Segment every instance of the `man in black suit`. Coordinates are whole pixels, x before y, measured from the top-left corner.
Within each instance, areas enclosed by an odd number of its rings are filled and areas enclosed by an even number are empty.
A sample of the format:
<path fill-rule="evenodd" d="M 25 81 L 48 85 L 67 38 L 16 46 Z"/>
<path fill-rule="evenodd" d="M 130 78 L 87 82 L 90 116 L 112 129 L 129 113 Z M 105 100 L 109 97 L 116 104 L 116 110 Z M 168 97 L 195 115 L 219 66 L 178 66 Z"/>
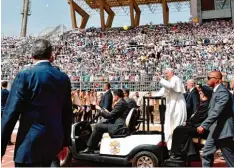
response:
<path fill-rule="evenodd" d="M 3 81 L 1 85 L 1 117 L 4 111 L 7 100 L 9 95 L 9 91 L 7 90 L 8 84 L 8 82 L 7 81 Z M 11 137 L 8 143 L 8 145 L 13 145 L 12 141 L 11 143 Z"/>
<path fill-rule="evenodd" d="M 193 79 L 191 79 L 187 81 L 187 91 L 188 91 L 185 98 L 186 100 L 187 117 L 187 119 L 191 119 L 190 118 L 194 112 L 196 112 L 199 105 L 200 100 L 199 98 L 199 94 L 196 88 L 195 87 L 195 83 Z"/>
<path fill-rule="evenodd" d="M 113 110 L 112 109 L 113 96 L 110 89 L 111 87 L 110 83 L 106 82 L 108 83 L 104 83 L 103 88 L 104 92 L 105 91 L 101 99 L 100 103 L 100 107 L 107 109 L 109 111 Z"/>
<path fill-rule="evenodd" d="M 7 91 L 8 83 L 7 81 L 3 81 L 1 84 L 1 117 L 4 110 L 7 100 L 9 93 L 8 89 Z"/>
<path fill-rule="evenodd" d="M 12 85 L 10 92 L 1 121 L 1 140 L 2 144 L 1 157 L 5 155 L 6 146 L 9 140 L 12 131 L 20 115 L 20 120 L 16 143 L 14 156 L 15 166 L 18 167 L 49 167 L 52 161 L 61 150 L 67 148 L 71 143 L 70 134 L 71 136 L 72 115 L 71 92 L 71 86 L 69 77 L 52 66 L 50 62 L 52 55 L 52 47 L 49 41 L 42 39 L 37 39 L 32 46 L 32 56 L 35 62 L 35 66 L 34 67 L 18 73 Z"/>
<path fill-rule="evenodd" d="M 202 167 L 212 167 L 214 159 L 214 153 L 219 149 L 221 149 L 224 158 L 226 162 L 228 167 L 234 167 L 234 116 L 232 112 L 232 95 L 222 83 L 222 76 L 221 72 L 214 71 L 209 73 L 208 80 L 207 84 L 213 88 L 213 94 L 211 99 L 207 118 L 197 129 L 198 133 L 203 134 L 205 130 L 209 130 L 210 132 L 207 139 L 206 143 L 204 147 L 202 159 Z"/>
<path fill-rule="evenodd" d="M 176 127 L 176 128 L 173 132 L 171 152 L 170 161 L 179 160 L 184 160 L 184 158 L 188 155 L 192 155 L 197 154 L 195 150 L 190 149 L 193 144 L 189 145 L 185 145 L 193 142 L 190 141 L 192 136 L 193 137 L 199 137 L 199 135 L 196 128 L 207 118 L 208 114 L 208 110 L 209 104 L 212 94 L 212 89 L 207 86 L 203 86 L 201 91 L 199 92 L 200 96 L 200 100 L 201 102 L 199 106 L 197 111 L 191 116 L 191 118 L 186 121 L 183 125 Z M 170 165 L 166 165 L 164 166 L 168 166 Z"/>
<path fill-rule="evenodd" d="M 125 128 L 125 121 L 127 116 L 129 112 L 128 104 L 127 103 L 124 99 L 124 94 L 122 90 L 121 89 L 117 89 L 119 90 L 114 91 L 114 101 L 115 105 L 113 110 L 111 112 L 101 111 L 100 114 L 102 116 L 107 119 L 109 119 L 104 123 L 100 123 L 96 124 L 87 144 L 87 148 L 82 152 L 85 153 L 92 153 L 97 147 L 104 133 L 108 132 L 110 136 L 114 135 L 118 135 L 125 134 L 127 130 L 122 129 L 124 126 Z"/>

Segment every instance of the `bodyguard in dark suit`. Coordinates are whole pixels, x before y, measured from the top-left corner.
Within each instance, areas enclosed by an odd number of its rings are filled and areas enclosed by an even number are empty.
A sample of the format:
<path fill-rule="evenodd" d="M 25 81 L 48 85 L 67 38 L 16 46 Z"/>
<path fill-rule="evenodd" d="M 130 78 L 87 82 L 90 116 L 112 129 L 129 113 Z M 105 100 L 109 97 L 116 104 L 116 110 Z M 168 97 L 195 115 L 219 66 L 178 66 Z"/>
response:
<path fill-rule="evenodd" d="M 1 85 L 1 117 L 4 111 L 7 100 L 9 95 L 9 91 L 7 90 L 8 84 L 8 82 L 7 81 L 3 81 Z M 13 145 L 12 141 L 11 143 L 11 137 L 8 143 L 8 145 Z"/>
<path fill-rule="evenodd" d="M 102 97 L 99 106 L 100 104 L 100 107 L 107 109 L 109 111 L 113 110 L 112 109 L 113 96 L 110 89 L 111 88 L 110 83 L 105 83 L 103 87 L 103 89 L 105 92 Z"/>
<path fill-rule="evenodd" d="M 1 117 L 4 110 L 7 100 L 9 93 L 8 89 L 7 91 L 8 82 L 7 81 L 3 81 L 1 84 Z"/>
<path fill-rule="evenodd" d="M 212 94 L 212 89 L 207 86 L 203 86 L 202 91 L 198 92 L 200 93 L 200 99 L 201 101 L 197 111 L 191 116 L 191 118 L 186 121 L 183 125 L 176 127 L 176 128 L 173 132 L 171 152 L 170 161 L 179 160 L 183 160 L 189 155 L 195 155 L 196 151 L 193 146 L 193 141 L 192 143 L 191 138 L 195 137 L 199 137 L 199 135 L 196 128 L 207 118 L 208 114 L 208 110 L 209 104 Z M 168 166 L 170 165 L 166 165 L 164 166 Z"/>
<path fill-rule="evenodd" d="M 6 146 L 9 140 L 11 133 L 20 115 L 20 122 L 17 136 L 14 156 L 15 166 L 18 167 L 39 167 L 50 166 L 51 162 L 61 150 L 64 147 L 70 146 L 70 139 L 72 119 L 71 90 L 71 86 L 70 81 L 67 75 L 54 68 L 49 61 L 52 56 L 52 45 L 46 40 L 40 39 L 35 41 L 32 48 L 32 55 L 35 61 L 35 66 L 32 68 L 18 73 L 13 83 L 1 122 L 1 135 L 2 147 L 1 156 L 5 155 Z"/>
<path fill-rule="evenodd" d="M 213 95 L 211 99 L 208 114 L 208 118 L 202 123 L 200 127 L 197 128 L 198 133 L 202 134 L 206 130 L 210 130 L 204 149 L 202 159 L 202 163 L 203 167 L 212 167 L 214 159 L 214 153 L 220 148 L 222 152 L 226 162 L 229 167 L 234 167 L 234 117 L 232 111 L 232 96 L 230 92 L 222 84 L 222 73 L 214 71 L 209 74 L 207 84 L 213 88 Z"/>
<path fill-rule="evenodd" d="M 114 102 L 116 103 L 113 110 L 110 112 L 101 111 L 100 115 L 107 119 L 108 119 L 108 121 L 104 123 L 100 123 L 96 124 L 89 140 L 87 144 L 88 148 L 83 151 L 83 153 L 89 153 L 94 151 L 97 147 L 104 133 L 108 132 L 110 136 L 114 135 L 118 135 L 125 134 L 126 132 L 126 130 L 120 128 L 126 127 L 125 126 L 125 121 L 129 111 L 128 105 L 124 99 L 123 100 L 124 95 L 123 91 L 121 89 L 117 89 L 119 90 L 114 91 Z"/>
<path fill-rule="evenodd" d="M 199 105 L 200 100 L 199 98 L 199 94 L 196 88 L 195 89 L 195 84 L 194 80 L 191 79 L 187 81 L 187 89 L 188 91 L 185 98 L 186 98 L 186 102 L 187 114 L 187 119 L 188 119 L 193 115 L 191 114 L 195 114 L 193 113 L 196 112 Z"/>

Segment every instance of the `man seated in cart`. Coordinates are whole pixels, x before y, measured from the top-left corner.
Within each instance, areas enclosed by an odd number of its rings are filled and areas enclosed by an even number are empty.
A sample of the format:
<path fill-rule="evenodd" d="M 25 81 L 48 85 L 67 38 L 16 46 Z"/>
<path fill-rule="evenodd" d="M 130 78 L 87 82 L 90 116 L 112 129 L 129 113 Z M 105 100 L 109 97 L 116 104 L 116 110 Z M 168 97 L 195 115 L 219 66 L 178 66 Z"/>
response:
<path fill-rule="evenodd" d="M 121 129 L 127 126 L 125 126 L 125 121 L 128 114 L 130 110 L 128 107 L 128 103 L 124 100 L 124 94 L 122 90 L 120 89 L 118 89 L 113 92 L 114 94 L 113 100 L 114 102 L 114 109 L 110 112 L 103 110 L 100 113 L 100 115 L 105 118 L 108 119 L 106 122 L 104 122 L 96 124 L 91 135 L 87 144 L 87 148 L 81 153 L 93 153 L 96 148 L 97 148 L 99 143 L 101 140 L 103 134 L 108 132 L 110 136 L 115 135 L 119 135 L 126 134 L 127 129 Z"/>

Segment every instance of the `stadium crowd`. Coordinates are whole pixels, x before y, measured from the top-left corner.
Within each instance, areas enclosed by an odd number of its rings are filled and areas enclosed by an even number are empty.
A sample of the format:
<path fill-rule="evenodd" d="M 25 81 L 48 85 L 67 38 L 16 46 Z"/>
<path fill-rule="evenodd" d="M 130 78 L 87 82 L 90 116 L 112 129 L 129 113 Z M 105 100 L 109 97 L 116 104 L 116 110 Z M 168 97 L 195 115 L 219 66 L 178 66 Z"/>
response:
<path fill-rule="evenodd" d="M 89 82 L 100 81 L 126 81 L 130 82 L 151 81 L 155 81 L 156 77 L 154 75 L 155 71 L 161 71 L 165 68 L 170 67 L 174 68 L 177 75 L 185 81 L 188 79 L 200 76 L 206 76 L 208 71 L 215 70 L 221 70 L 228 81 L 234 76 L 234 36 L 233 25 L 228 21 L 220 21 L 213 21 L 200 24 L 192 23 L 179 23 L 166 26 L 160 25 L 148 25 L 126 30 L 122 28 L 114 28 L 103 32 L 99 29 L 91 28 L 84 30 L 74 30 L 64 33 L 59 39 L 51 40 L 54 47 L 54 53 L 55 59 L 54 64 L 67 74 L 73 82 L 78 81 Z M 35 38 L 31 37 L 23 38 L 3 37 L 1 50 L 2 58 L 2 73 L 1 78 L 4 80 L 12 80 L 18 72 L 33 65 L 32 60 L 28 59 L 30 56 L 30 49 Z"/>

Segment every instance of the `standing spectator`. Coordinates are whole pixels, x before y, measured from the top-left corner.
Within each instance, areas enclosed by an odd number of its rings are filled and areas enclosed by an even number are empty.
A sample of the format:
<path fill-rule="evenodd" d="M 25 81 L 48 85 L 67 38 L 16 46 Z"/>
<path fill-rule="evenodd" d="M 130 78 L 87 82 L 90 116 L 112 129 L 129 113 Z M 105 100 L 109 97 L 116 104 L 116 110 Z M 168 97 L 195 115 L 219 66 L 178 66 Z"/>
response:
<path fill-rule="evenodd" d="M 149 102 L 149 104 L 146 103 L 146 109 L 149 114 L 151 124 L 154 124 L 154 110 L 155 100 L 154 99 L 150 99 Z M 152 93 L 150 92 L 149 91 L 146 95 L 150 97 L 152 97 Z"/>
<path fill-rule="evenodd" d="M 86 102 L 84 103 L 86 104 L 85 109 L 84 117 L 84 121 L 91 121 L 92 117 L 91 100 L 92 102 L 91 94 L 90 89 L 85 97 Z"/>
<path fill-rule="evenodd" d="M 8 82 L 7 81 L 3 81 L 1 85 L 1 117 L 4 112 L 4 109 L 8 98 L 9 92 L 7 89 L 8 85 Z M 13 145 L 12 141 L 11 143 L 11 137 L 8 143 L 8 145 Z"/>
<path fill-rule="evenodd" d="M 81 108 L 82 108 L 81 94 L 79 89 L 78 89 L 73 92 L 75 92 L 73 96 L 73 99 L 72 104 L 74 109 L 73 113 L 74 111 L 73 118 L 74 122 L 79 122 L 81 120 L 82 116 Z"/>
<path fill-rule="evenodd" d="M 141 107 L 142 105 L 142 97 L 139 96 L 139 92 L 135 92 L 135 94 L 132 98 L 136 101 L 138 107 Z"/>
<path fill-rule="evenodd" d="M 32 46 L 32 55 L 36 65 L 34 67 L 18 73 L 12 85 L 10 92 L 1 121 L 1 143 L 2 141 L 1 157 L 5 155 L 6 146 L 9 140 L 12 131 L 20 115 L 20 124 L 17 136 L 15 150 L 15 155 L 14 159 L 16 167 L 49 167 L 52 161 L 61 150 L 67 150 L 67 146 L 71 145 L 71 141 L 70 136 L 71 132 L 72 118 L 71 87 L 70 81 L 67 75 L 54 68 L 49 61 L 52 55 L 52 47 L 49 41 L 42 39 L 37 39 Z"/>
<path fill-rule="evenodd" d="M 79 97 L 80 99 L 80 108 L 81 106 L 80 110 L 81 109 L 78 115 L 78 119 L 77 122 L 80 122 L 82 119 L 82 117 L 83 119 L 86 112 L 86 94 L 85 90 L 82 90 Z"/>
<path fill-rule="evenodd" d="M 161 96 L 165 95 L 167 100 L 166 106 L 165 123 L 165 135 L 169 150 L 170 150 L 172 141 L 172 135 L 173 131 L 177 126 L 181 125 L 186 121 L 187 117 L 186 106 L 186 102 L 183 94 L 185 93 L 185 89 L 183 84 L 180 78 L 174 75 L 174 73 L 173 69 L 169 68 L 168 67 L 165 71 L 165 75 L 167 79 L 168 80 L 163 79 L 157 72 L 156 74 L 157 76 L 160 81 L 160 83 L 163 87 L 157 94 L 157 96 Z"/>
<path fill-rule="evenodd" d="M 4 110 L 7 100 L 9 93 L 8 89 L 7 91 L 8 83 L 7 81 L 3 81 L 1 84 L 1 117 L 2 115 L 4 111 Z"/>
<path fill-rule="evenodd" d="M 225 87 L 222 83 L 222 75 L 219 71 L 214 71 L 209 74 L 207 84 L 213 88 L 213 95 L 210 103 L 210 107 L 208 113 L 208 117 L 197 129 L 198 133 L 203 134 L 205 130 L 209 130 L 210 132 L 207 139 L 204 149 L 202 159 L 202 167 L 212 167 L 214 159 L 214 153 L 220 148 L 227 164 L 230 167 L 234 167 L 234 120 L 232 110 L 232 97 L 230 92 Z"/>
<path fill-rule="evenodd" d="M 108 111 L 112 111 L 112 108 L 113 96 L 110 89 L 111 87 L 110 83 L 106 82 L 103 87 L 103 89 L 105 92 L 102 97 L 100 103 L 100 107 L 107 109 Z"/>
<path fill-rule="evenodd" d="M 91 104 L 92 116 L 92 120 L 95 116 L 96 110 L 97 100 L 98 102 L 97 98 L 98 100 L 97 96 L 97 92 L 93 90 L 91 92 L 91 97 L 90 95 L 91 100 Z"/>
<path fill-rule="evenodd" d="M 191 79 L 187 81 L 187 89 L 188 93 L 187 91 L 186 101 L 187 115 L 187 119 L 191 119 L 190 118 L 195 111 L 197 111 L 197 109 L 199 105 L 200 100 L 199 99 L 199 94 L 196 88 L 195 87 L 195 83 L 193 79 Z"/>

